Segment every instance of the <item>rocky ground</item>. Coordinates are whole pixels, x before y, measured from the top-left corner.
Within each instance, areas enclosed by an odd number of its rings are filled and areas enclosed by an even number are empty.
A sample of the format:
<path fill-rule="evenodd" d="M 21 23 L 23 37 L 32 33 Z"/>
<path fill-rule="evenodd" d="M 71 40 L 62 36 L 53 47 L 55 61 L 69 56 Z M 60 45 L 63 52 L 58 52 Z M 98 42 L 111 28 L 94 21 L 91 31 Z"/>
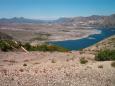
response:
<path fill-rule="evenodd" d="M 97 50 L 100 45 L 102 48 L 103 43 L 109 47 L 110 49 L 109 45 L 114 46 L 114 36 L 113 36 L 109 38 L 108 39 L 98 43 L 95 45 L 87 49 L 82 50 L 84 51 L 79 51 L 63 52 L 0 52 L 0 86 L 115 86 L 115 68 L 111 66 L 112 61 L 106 61 L 102 62 L 96 61 L 94 59 L 95 55 L 91 52 L 95 50 L 92 48 L 98 45 L 99 46 L 95 48 Z M 81 64 L 81 59 L 84 58 L 85 58 L 88 62 L 84 64 Z M 87 53 L 90 52 L 92 53 Z"/>
<path fill-rule="evenodd" d="M 28 53 L 20 52 L 11 52 L 7 53 L 3 52 L 0 53 L 0 86 L 115 86 L 115 68 L 113 67 L 111 67 L 111 61 L 107 62 L 96 62 L 94 59 L 94 55 L 90 54 L 82 54 L 78 51 L 79 52 L 64 52 L 66 53 L 52 52 L 54 53 L 49 52 L 43 53 L 45 52 L 32 52 Z M 84 57 L 89 61 L 85 64 L 81 64 L 80 62 L 80 58 L 82 58 Z"/>

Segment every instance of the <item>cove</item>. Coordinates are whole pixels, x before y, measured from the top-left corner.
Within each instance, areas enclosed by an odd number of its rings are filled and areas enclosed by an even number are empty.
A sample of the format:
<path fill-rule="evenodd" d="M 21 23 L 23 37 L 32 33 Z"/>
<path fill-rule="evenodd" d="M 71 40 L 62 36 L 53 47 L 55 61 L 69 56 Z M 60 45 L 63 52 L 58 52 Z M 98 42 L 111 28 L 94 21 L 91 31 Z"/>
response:
<path fill-rule="evenodd" d="M 99 34 L 94 34 L 89 36 L 85 38 L 74 40 L 59 41 L 53 42 L 49 42 L 50 44 L 60 46 L 66 48 L 70 50 L 79 50 L 90 46 L 93 45 L 98 42 L 109 37 L 113 35 L 115 35 L 115 28 L 108 28 L 110 29 L 106 28 L 102 28 L 97 30 L 101 30 L 101 33 Z"/>

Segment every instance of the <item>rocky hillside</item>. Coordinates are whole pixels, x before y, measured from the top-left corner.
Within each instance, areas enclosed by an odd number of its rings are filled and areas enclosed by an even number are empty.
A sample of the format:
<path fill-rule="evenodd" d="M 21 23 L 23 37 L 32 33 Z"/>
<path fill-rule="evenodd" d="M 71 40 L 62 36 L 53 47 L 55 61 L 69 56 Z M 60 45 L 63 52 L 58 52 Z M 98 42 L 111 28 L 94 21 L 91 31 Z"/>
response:
<path fill-rule="evenodd" d="M 101 50 L 107 49 L 111 50 L 115 50 L 115 35 L 112 36 L 102 41 L 97 43 L 97 44 L 91 46 L 85 49 L 83 49 L 84 52 L 89 53 L 96 53 L 100 51 Z"/>

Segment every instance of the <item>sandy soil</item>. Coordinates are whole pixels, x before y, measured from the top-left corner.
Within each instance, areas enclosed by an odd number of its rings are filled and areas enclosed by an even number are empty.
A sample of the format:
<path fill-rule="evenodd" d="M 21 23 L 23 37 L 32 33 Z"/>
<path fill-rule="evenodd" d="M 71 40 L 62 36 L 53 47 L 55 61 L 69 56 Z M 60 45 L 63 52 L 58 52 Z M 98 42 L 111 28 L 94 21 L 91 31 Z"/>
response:
<path fill-rule="evenodd" d="M 0 86 L 115 86 L 115 68 L 111 67 L 111 61 L 100 62 L 96 62 L 94 59 L 94 55 L 91 54 L 81 53 L 78 51 L 75 51 L 71 52 L 67 52 L 63 53 L 55 52 L 45 52 L 47 53 L 41 52 L 32 52 L 28 53 L 20 52 L 10 52 L 6 53 L 4 52 L 0 52 Z M 81 64 L 79 60 L 84 57 L 88 60 L 88 63 L 84 64 Z M 101 66 L 102 66 L 102 68 L 98 67 Z"/>

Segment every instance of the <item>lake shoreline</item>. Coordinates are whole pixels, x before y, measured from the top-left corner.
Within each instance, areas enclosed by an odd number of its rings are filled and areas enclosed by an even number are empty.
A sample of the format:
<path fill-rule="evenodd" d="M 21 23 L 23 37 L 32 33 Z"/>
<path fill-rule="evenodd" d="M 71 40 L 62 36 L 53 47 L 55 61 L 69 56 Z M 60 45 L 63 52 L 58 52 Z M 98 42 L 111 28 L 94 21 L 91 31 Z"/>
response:
<path fill-rule="evenodd" d="M 71 40 L 57 41 L 49 42 L 49 44 L 60 46 L 66 48 L 70 50 L 77 50 L 86 48 L 95 44 L 100 41 L 104 40 L 104 39 L 109 37 L 115 34 L 115 30 L 113 29 L 96 29 L 101 31 L 101 33 L 99 34 L 92 34 L 88 36 L 84 37 L 80 39 L 77 39 L 73 40 L 75 39 Z"/>
<path fill-rule="evenodd" d="M 93 28 L 94 31 L 91 32 L 86 34 L 87 35 L 84 35 L 80 37 L 75 37 L 71 38 L 73 37 L 69 38 L 64 38 L 60 39 L 48 40 L 50 42 L 48 43 L 53 42 L 57 42 L 66 41 L 77 40 L 89 37 L 91 35 L 97 34 L 101 34 L 101 30 L 97 29 L 94 30 Z"/>

